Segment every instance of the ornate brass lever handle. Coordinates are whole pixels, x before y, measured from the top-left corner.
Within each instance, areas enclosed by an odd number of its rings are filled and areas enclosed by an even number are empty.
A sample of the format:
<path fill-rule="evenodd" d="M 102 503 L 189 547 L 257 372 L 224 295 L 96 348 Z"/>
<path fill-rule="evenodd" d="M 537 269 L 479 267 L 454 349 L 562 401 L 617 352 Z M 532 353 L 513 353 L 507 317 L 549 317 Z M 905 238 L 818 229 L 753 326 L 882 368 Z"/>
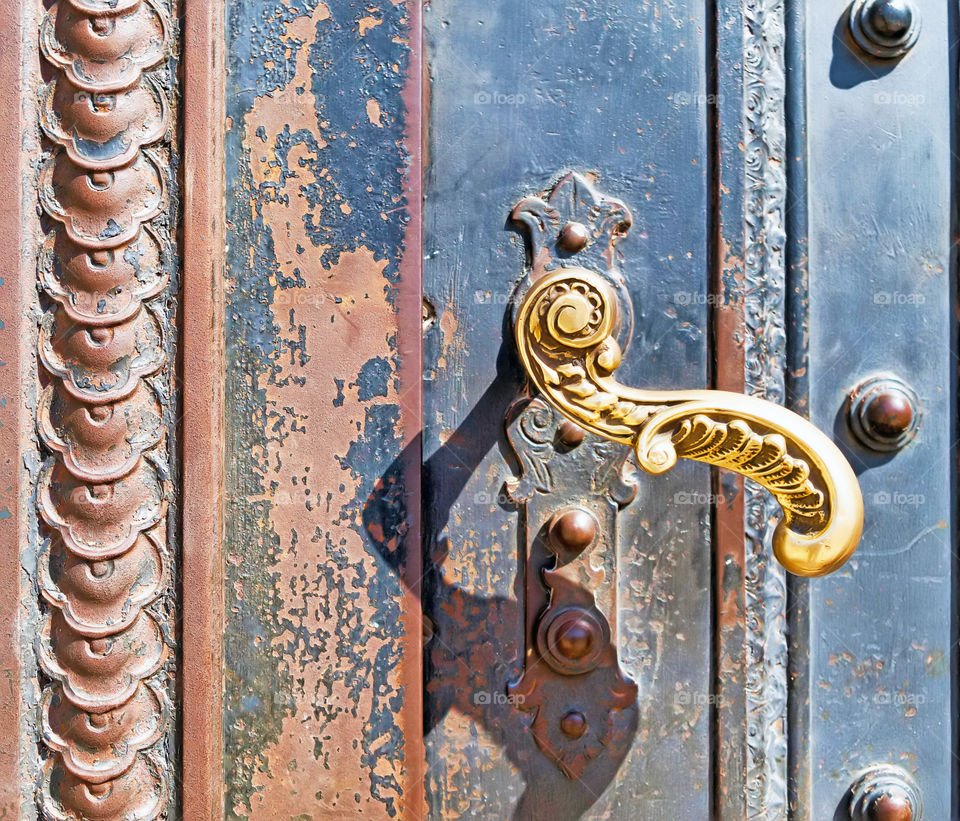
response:
<path fill-rule="evenodd" d="M 733 470 L 759 483 L 775 497 L 784 512 L 773 538 L 774 555 L 789 572 L 804 576 L 821 576 L 839 568 L 855 550 L 862 530 L 863 504 L 857 478 L 844 456 L 829 438 L 801 416 L 766 400 L 734 393 L 706 390 L 678 391 L 639 390 L 620 384 L 614 376 L 623 355 L 616 336 L 630 319 L 617 293 L 623 285 L 615 266 L 614 245 L 630 226 L 630 213 L 622 203 L 599 196 L 585 178 L 570 173 L 559 182 L 548 199 L 531 198 L 519 203 L 513 215 L 533 230 L 532 272 L 515 314 L 515 336 L 521 360 L 531 382 L 551 405 L 582 427 L 602 437 L 633 446 L 641 469 L 656 475 L 671 469 L 680 456 Z M 605 246 L 600 254 L 584 255 L 583 260 L 605 261 L 593 271 L 572 264 L 591 242 Z M 560 227 L 559 208 L 568 203 L 587 216 L 584 222 L 571 221 Z M 556 241 L 548 239 L 552 228 L 559 228 Z"/>

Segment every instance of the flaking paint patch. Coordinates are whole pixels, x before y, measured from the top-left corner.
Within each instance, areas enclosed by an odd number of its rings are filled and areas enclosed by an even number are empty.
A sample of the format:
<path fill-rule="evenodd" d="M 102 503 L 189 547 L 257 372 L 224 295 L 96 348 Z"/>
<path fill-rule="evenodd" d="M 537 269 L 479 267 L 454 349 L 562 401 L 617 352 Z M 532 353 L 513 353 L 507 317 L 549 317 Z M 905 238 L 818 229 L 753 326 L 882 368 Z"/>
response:
<path fill-rule="evenodd" d="M 402 195 L 404 125 L 400 100 L 407 57 L 403 3 L 344 4 L 334 9 L 311 0 L 288 0 L 266 9 L 252 2 L 231 5 L 229 27 L 232 83 L 228 140 L 231 238 L 228 290 L 228 394 L 234 397 L 228 415 L 230 505 L 227 545 L 228 610 L 225 736 L 229 817 L 256 819 L 335 817 L 391 818 L 404 813 L 404 739 L 398 723 L 404 702 L 400 668 L 403 654 L 402 585 L 386 554 L 402 554 L 406 508 L 397 504 L 373 526 L 365 520 L 367 500 L 379 492 L 402 445 L 397 378 L 395 290 L 406 215 Z M 366 101 L 376 98 L 378 123 L 371 122 Z M 359 18 L 375 14 L 379 24 L 361 29 Z"/>

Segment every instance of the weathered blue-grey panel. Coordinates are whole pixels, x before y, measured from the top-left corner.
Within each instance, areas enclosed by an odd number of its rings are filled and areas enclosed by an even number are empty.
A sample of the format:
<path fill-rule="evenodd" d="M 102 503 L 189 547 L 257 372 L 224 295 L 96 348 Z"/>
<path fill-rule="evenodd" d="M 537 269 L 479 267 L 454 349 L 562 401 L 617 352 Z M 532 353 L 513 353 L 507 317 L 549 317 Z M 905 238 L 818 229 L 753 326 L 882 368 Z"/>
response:
<path fill-rule="evenodd" d="M 426 649 L 427 792 L 431 818 L 583 818 L 706 819 L 710 802 L 710 631 L 709 478 L 706 469 L 686 463 L 664 478 L 643 479 L 639 500 L 621 515 L 620 635 L 623 664 L 640 686 L 640 721 L 631 752 L 617 771 L 610 762 L 590 764 L 582 780 L 569 780 L 538 751 L 524 725 L 530 718 L 505 700 L 506 684 L 519 677 L 523 642 L 521 565 L 516 512 L 501 490 L 511 473 L 504 438 L 504 415 L 522 386 L 506 318 L 508 295 L 523 271 L 523 242 L 506 224 L 511 207 L 523 196 L 540 193 L 565 168 L 598 175 L 604 193 L 625 200 L 636 218 L 628 239 L 619 246 L 637 315 L 635 336 L 621 376 L 637 385 L 707 386 L 708 139 L 705 8 L 682 2 L 643 4 L 623 2 L 493 3 L 482 0 L 434 0 L 425 14 L 430 77 L 429 162 L 425 188 L 425 362 L 424 411 L 426 608 L 434 630 Z"/>
<path fill-rule="evenodd" d="M 924 793 L 924 819 L 956 818 L 952 718 L 954 707 L 952 604 L 955 415 L 951 208 L 953 98 L 950 3 L 915 3 L 924 16 L 921 38 L 911 53 L 899 62 L 860 59 L 846 32 L 846 0 L 807 2 L 807 118 L 810 312 L 809 379 L 812 421 L 846 442 L 864 492 L 866 519 L 862 545 L 844 570 L 810 585 L 810 819 L 831 819 L 853 776 L 871 762 L 894 762 L 914 773 Z M 900 453 L 877 455 L 851 444 L 843 417 L 844 396 L 865 377 L 890 371 L 918 391 L 924 417 L 918 438 Z"/>

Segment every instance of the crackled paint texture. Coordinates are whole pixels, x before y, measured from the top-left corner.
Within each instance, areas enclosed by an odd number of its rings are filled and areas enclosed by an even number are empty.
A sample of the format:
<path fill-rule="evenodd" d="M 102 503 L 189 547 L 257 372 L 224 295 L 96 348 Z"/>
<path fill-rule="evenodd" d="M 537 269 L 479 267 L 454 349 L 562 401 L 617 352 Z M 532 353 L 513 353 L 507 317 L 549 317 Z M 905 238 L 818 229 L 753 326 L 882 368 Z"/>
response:
<path fill-rule="evenodd" d="M 394 462 L 404 443 L 398 367 L 396 294 L 407 218 L 403 193 L 405 114 L 401 97 L 409 56 L 407 8 L 400 2 L 243 1 L 229 4 L 227 372 L 229 500 L 226 549 L 225 756 L 228 818 L 393 818 L 405 813 L 404 665 L 419 667 L 418 653 L 406 648 L 401 567 L 407 516 Z"/>

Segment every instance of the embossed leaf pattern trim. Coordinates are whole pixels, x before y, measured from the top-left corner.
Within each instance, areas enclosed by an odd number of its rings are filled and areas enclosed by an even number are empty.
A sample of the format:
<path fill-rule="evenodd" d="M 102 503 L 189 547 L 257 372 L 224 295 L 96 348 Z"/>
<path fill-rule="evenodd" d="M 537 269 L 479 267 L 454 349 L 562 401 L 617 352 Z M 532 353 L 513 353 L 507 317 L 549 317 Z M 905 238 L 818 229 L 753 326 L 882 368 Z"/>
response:
<path fill-rule="evenodd" d="M 149 305 L 169 284 L 170 244 L 167 144 L 173 90 L 156 75 L 172 55 L 170 14 L 160 0 L 56 0 L 41 23 L 41 51 L 56 73 L 40 95 L 40 126 L 51 143 L 37 183 L 40 203 L 52 227 L 38 256 L 38 279 L 46 298 L 40 324 L 38 359 L 46 375 L 35 421 L 47 454 L 37 493 L 42 542 L 37 559 L 37 585 L 45 613 L 35 651 L 47 682 L 41 697 L 40 741 L 47 747 L 39 798 L 43 816 L 60 821 L 152 821 L 164 813 L 169 794 L 163 739 L 171 724 L 165 669 L 172 655 L 170 614 L 160 605 L 171 584 L 165 519 L 170 492 L 167 463 L 170 353 L 164 337 L 164 304 Z"/>

